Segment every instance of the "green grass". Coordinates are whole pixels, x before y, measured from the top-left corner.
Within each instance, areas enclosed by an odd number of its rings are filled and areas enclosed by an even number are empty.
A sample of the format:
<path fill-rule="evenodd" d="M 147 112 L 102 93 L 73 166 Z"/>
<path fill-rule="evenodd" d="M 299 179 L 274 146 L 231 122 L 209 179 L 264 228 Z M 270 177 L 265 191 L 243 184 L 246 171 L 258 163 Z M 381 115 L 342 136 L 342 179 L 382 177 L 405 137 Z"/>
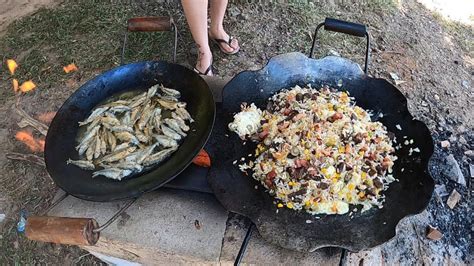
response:
<path fill-rule="evenodd" d="M 64 65 L 74 62 L 85 75 L 119 65 L 122 42 L 127 18 L 141 13 L 135 6 L 126 4 L 120 4 L 110 1 L 78 0 L 80 1 L 66 1 L 58 7 L 53 9 L 42 9 L 32 16 L 21 19 L 10 25 L 5 35 L 0 38 L 0 49 L 2 58 L 12 58 L 17 60 L 20 66 L 16 74 L 19 80 L 33 79 L 40 88 L 47 88 L 58 86 L 69 77 L 61 70 Z M 127 61 L 148 60 L 158 58 L 169 57 L 171 39 L 170 34 L 160 33 L 135 33 L 129 35 L 129 43 L 126 55 Z M 4 71 L 1 79 L 6 81 L 11 77 Z M 9 93 L 11 88 L 7 86 Z"/>

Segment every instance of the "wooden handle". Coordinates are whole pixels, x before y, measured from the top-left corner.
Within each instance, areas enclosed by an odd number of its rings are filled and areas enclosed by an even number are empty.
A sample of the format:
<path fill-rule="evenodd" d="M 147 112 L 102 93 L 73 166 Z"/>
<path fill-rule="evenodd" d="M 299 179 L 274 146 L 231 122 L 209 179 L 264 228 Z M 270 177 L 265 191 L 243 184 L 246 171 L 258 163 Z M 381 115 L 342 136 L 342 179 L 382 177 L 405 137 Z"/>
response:
<path fill-rule="evenodd" d="M 171 17 L 136 17 L 128 20 L 127 26 L 127 30 L 133 32 L 144 32 L 165 31 L 171 31 L 172 27 Z"/>
<path fill-rule="evenodd" d="M 31 240 L 61 244 L 78 245 L 95 245 L 100 237 L 100 233 L 92 231 L 98 227 L 98 224 L 96 220 L 91 218 L 79 218 L 59 217 L 37 216 L 30 216 L 27 220 L 25 233 L 27 238 Z"/>

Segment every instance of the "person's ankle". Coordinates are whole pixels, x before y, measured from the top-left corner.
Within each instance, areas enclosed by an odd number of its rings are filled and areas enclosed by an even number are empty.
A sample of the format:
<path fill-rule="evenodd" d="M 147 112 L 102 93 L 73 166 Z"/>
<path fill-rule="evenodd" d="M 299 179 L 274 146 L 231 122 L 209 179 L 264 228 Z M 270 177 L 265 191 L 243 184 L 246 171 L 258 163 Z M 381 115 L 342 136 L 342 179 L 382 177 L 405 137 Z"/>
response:
<path fill-rule="evenodd" d="M 211 25 L 210 30 L 210 35 L 213 37 L 221 37 L 219 36 L 225 33 L 224 27 L 223 29 L 223 25 L 217 25 L 215 26 Z"/>

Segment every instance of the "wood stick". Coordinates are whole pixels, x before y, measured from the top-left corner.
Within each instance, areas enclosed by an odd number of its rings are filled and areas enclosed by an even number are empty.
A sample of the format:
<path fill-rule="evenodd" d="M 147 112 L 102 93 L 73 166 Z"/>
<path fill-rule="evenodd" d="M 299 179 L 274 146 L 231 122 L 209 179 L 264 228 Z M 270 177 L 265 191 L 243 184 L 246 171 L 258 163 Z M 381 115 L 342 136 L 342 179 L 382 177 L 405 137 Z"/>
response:
<path fill-rule="evenodd" d="M 18 126 L 22 128 L 27 126 L 31 126 L 37 130 L 43 135 L 46 136 L 48 130 L 48 126 L 33 118 L 18 106 L 14 106 L 15 110 L 23 119 L 18 123 Z"/>
<path fill-rule="evenodd" d="M 31 162 L 42 167 L 45 167 L 45 163 L 43 158 L 33 154 L 25 154 L 17 153 L 11 152 L 13 153 L 6 153 L 5 156 L 7 159 L 14 160 L 18 160 Z"/>

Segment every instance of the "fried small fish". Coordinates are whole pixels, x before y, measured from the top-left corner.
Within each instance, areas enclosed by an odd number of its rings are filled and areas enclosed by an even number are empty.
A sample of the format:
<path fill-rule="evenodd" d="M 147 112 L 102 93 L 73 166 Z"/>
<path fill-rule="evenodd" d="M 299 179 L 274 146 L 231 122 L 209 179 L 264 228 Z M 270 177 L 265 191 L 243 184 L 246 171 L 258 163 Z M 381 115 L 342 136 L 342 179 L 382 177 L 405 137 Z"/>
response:
<path fill-rule="evenodd" d="M 103 170 L 95 171 L 92 175 L 93 179 L 94 178 L 98 176 L 104 176 L 108 178 L 119 180 L 120 180 L 124 177 L 129 175 L 133 173 L 133 171 L 132 170 L 116 168 L 108 168 Z"/>
<path fill-rule="evenodd" d="M 107 153 L 107 142 L 105 138 L 101 138 L 101 148 L 100 146 L 101 152 L 100 150 L 101 155 L 102 155 Z"/>
<path fill-rule="evenodd" d="M 139 141 L 132 133 L 125 131 L 123 132 L 118 132 L 114 134 L 116 137 L 118 139 L 125 142 L 131 142 L 131 143 L 136 145 L 140 142 Z"/>
<path fill-rule="evenodd" d="M 92 162 L 84 160 L 74 160 L 68 159 L 67 162 L 67 164 L 72 164 L 79 167 L 80 168 L 86 170 L 93 170 L 95 169 L 95 165 Z"/>
<path fill-rule="evenodd" d="M 110 102 L 103 105 L 100 107 L 114 107 L 122 105 L 126 105 L 125 106 L 129 104 L 129 101 L 125 100 L 118 100 L 116 101 Z"/>
<path fill-rule="evenodd" d="M 100 128 L 100 125 L 98 125 L 92 129 L 84 136 L 80 142 L 80 144 L 75 148 L 78 149 L 84 145 L 90 145 L 90 142 L 93 140 Z"/>
<path fill-rule="evenodd" d="M 131 112 L 126 112 L 123 116 L 120 121 L 122 125 L 132 126 L 131 123 Z"/>
<path fill-rule="evenodd" d="M 94 110 L 85 121 L 79 123 L 80 126 L 90 123 L 95 119 L 100 116 L 104 113 L 110 108 L 108 107 L 99 107 L 95 109 Z"/>
<path fill-rule="evenodd" d="M 178 124 L 182 130 L 186 132 L 190 130 L 190 128 L 187 124 L 186 126 L 185 120 L 184 120 L 178 115 L 174 112 L 171 114 L 173 119 L 175 119 Z"/>
<path fill-rule="evenodd" d="M 125 125 L 116 125 L 118 126 L 114 126 L 110 128 L 110 131 L 115 132 L 127 132 L 134 133 L 134 131 L 132 127 Z"/>
<path fill-rule="evenodd" d="M 124 105 L 116 105 L 118 106 L 111 107 L 109 110 L 109 112 L 116 113 L 120 113 L 127 112 L 131 111 L 132 108 L 128 106 Z"/>
<path fill-rule="evenodd" d="M 156 93 L 158 91 L 159 85 L 157 84 L 153 86 L 148 89 L 147 94 L 147 99 L 151 99 L 151 97 L 153 97 Z"/>
<path fill-rule="evenodd" d="M 151 139 L 139 131 L 135 131 L 135 135 L 140 142 L 143 143 L 148 143 L 150 140 Z"/>
<path fill-rule="evenodd" d="M 120 125 L 120 121 L 115 117 L 110 115 L 111 114 L 107 114 L 106 116 L 100 118 L 100 122 L 103 126 L 107 128 L 111 128 L 111 127 Z"/>
<path fill-rule="evenodd" d="M 179 91 L 169 88 L 167 88 L 162 85 L 161 84 L 160 89 L 164 94 L 177 98 L 180 98 L 181 95 Z"/>
<path fill-rule="evenodd" d="M 154 110 L 153 105 L 150 104 L 145 108 L 144 109 L 139 120 L 138 121 L 138 126 L 140 130 L 144 130 L 143 129 L 149 121 L 153 114 L 154 114 Z"/>
<path fill-rule="evenodd" d="M 174 148 L 170 148 L 162 150 L 156 153 L 151 155 L 144 160 L 143 163 L 146 166 L 148 166 L 159 163 L 166 159 L 167 158 L 174 152 L 177 150 L 177 147 L 172 147 Z"/>
<path fill-rule="evenodd" d="M 154 144 L 149 147 L 148 147 L 140 152 L 136 159 L 136 163 L 140 164 L 153 153 L 154 150 L 157 145 L 158 144 Z"/>
<path fill-rule="evenodd" d="M 94 154 L 93 158 L 96 159 L 101 155 L 101 144 L 102 142 L 100 138 L 99 134 L 97 134 L 95 140 L 95 147 Z"/>
<path fill-rule="evenodd" d="M 158 98 L 157 101 L 163 108 L 173 110 L 177 108 L 178 108 L 178 104 L 177 102 L 161 99 Z"/>
<path fill-rule="evenodd" d="M 131 146 L 131 143 L 127 142 L 123 142 L 125 143 L 122 143 L 116 146 L 112 151 L 119 151 L 127 148 Z"/>
<path fill-rule="evenodd" d="M 165 124 L 172 129 L 177 133 L 184 137 L 187 135 L 185 132 L 183 132 L 178 122 L 174 119 L 167 118 L 165 119 L 164 120 Z"/>
<path fill-rule="evenodd" d="M 160 127 L 163 133 L 163 134 L 176 140 L 180 140 L 182 137 L 181 135 L 174 131 L 174 130 L 163 124 Z"/>
<path fill-rule="evenodd" d="M 110 151 L 114 151 L 116 146 L 116 139 L 112 132 L 107 131 L 107 140 L 108 146 Z"/>
<path fill-rule="evenodd" d="M 94 141 L 88 148 L 86 152 L 86 158 L 89 162 L 90 161 L 93 159 L 95 148 Z"/>
<path fill-rule="evenodd" d="M 118 150 L 99 159 L 98 162 L 98 163 L 105 162 L 113 162 L 118 161 L 123 159 L 129 154 L 135 151 L 136 149 L 136 147 L 132 147 L 134 146 L 119 150 Z"/>
<path fill-rule="evenodd" d="M 155 140 L 163 147 L 165 148 L 174 147 L 178 146 L 178 144 L 176 140 L 172 138 L 165 135 L 154 135 Z"/>
<path fill-rule="evenodd" d="M 184 120 L 189 120 L 190 122 L 194 122 L 193 118 L 191 116 L 186 109 L 182 108 L 177 108 L 174 112 L 180 117 Z"/>
<path fill-rule="evenodd" d="M 133 99 L 131 103 L 129 105 L 130 108 L 134 109 L 140 106 L 147 100 L 146 93 L 139 95 L 139 97 L 135 99 Z"/>

